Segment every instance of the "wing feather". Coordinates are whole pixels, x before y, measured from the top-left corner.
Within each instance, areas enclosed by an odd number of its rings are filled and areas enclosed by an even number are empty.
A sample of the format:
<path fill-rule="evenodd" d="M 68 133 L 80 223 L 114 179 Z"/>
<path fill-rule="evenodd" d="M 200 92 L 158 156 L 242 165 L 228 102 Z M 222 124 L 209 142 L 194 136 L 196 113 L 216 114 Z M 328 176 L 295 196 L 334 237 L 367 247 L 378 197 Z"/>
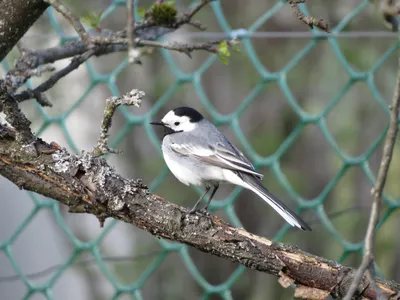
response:
<path fill-rule="evenodd" d="M 233 148 L 229 150 L 226 146 L 225 148 L 222 143 L 217 143 L 217 146 L 215 147 L 208 145 L 208 147 L 190 146 L 186 144 L 179 144 L 173 143 L 171 145 L 171 149 L 176 152 L 182 155 L 195 157 L 205 163 L 223 168 L 254 175 L 262 180 L 263 175 L 255 171 L 254 167 L 248 159 L 236 148 L 231 144 L 229 145 Z"/>

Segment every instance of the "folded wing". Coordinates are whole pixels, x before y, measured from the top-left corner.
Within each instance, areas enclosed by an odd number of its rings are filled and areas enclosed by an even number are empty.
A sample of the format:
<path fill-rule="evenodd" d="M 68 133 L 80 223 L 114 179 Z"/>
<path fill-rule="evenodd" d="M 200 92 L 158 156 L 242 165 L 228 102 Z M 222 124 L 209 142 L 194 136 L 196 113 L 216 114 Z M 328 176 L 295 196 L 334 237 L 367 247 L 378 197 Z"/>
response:
<path fill-rule="evenodd" d="M 185 144 L 177 144 L 175 143 L 171 145 L 172 150 L 182 155 L 194 157 L 200 160 L 204 163 L 211 165 L 216 166 L 234 171 L 241 172 L 253 175 L 262 180 L 263 175 L 255 171 L 254 167 L 248 159 L 236 148 L 230 144 L 231 149 L 227 148 L 221 143 L 217 143 L 215 147 L 210 145 L 206 147 L 199 147 L 198 145 L 192 146 Z"/>

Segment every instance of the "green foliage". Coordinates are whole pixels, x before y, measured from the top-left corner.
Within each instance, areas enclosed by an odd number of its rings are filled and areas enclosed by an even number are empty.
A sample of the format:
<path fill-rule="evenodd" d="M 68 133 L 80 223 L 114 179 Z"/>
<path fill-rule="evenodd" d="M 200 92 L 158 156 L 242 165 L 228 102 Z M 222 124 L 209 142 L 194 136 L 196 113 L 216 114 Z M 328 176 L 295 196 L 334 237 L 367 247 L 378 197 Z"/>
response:
<path fill-rule="evenodd" d="M 82 22 L 86 23 L 88 25 L 93 28 L 99 28 L 100 23 L 101 21 L 101 17 L 104 11 L 105 10 L 102 10 L 98 13 L 94 12 L 90 12 L 81 18 Z"/>
<path fill-rule="evenodd" d="M 239 42 L 235 41 L 237 40 L 233 40 L 228 43 L 227 41 L 222 41 L 222 42 L 218 44 L 217 50 L 217 54 L 222 62 L 223 64 L 227 65 L 229 62 L 229 57 L 231 56 L 231 52 L 230 49 L 237 53 L 241 53 L 240 47 L 239 46 Z"/>
<path fill-rule="evenodd" d="M 227 41 L 223 41 L 218 45 L 217 49 L 217 53 L 219 57 L 223 64 L 228 64 L 228 60 L 231 55 L 228 45 Z"/>

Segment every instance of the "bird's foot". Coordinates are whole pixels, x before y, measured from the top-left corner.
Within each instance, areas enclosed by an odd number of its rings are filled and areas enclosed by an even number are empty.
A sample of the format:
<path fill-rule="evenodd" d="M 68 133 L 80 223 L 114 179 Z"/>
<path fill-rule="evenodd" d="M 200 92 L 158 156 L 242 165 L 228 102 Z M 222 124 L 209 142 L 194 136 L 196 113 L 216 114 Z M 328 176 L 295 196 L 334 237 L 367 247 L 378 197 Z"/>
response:
<path fill-rule="evenodd" d="M 196 214 L 200 216 L 205 216 L 209 217 L 211 216 L 210 212 L 206 209 L 202 208 L 204 209 L 191 209 L 191 210 L 186 212 L 185 215 L 187 216 L 192 214 Z"/>
<path fill-rule="evenodd" d="M 203 209 L 199 209 L 197 212 L 203 215 L 207 216 L 211 216 L 210 212 L 206 209 L 205 208 Z"/>
<path fill-rule="evenodd" d="M 182 220 L 187 219 L 190 215 L 195 214 L 196 214 L 197 210 L 193 209 L 189 210 L 187 210 L 183 213 L 181 218 Z"/>

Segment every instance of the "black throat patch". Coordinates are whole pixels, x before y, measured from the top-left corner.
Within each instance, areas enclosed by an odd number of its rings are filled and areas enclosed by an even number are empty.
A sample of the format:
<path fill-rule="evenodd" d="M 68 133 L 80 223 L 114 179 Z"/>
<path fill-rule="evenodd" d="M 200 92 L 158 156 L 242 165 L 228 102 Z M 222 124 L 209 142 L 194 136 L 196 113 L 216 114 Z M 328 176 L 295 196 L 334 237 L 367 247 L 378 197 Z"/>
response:
<path fill-rule="evenodd" d="M 166 126 L 164 126 L 164 137 L 168 135 L 178 133 L 183 132 L 183 130 L 176 131 Z"/>
<path fill-rule="evenodd" d="M 174 130 L 166 126 L 164 126 L 164 137 L 170 134 L 176 133 Z"/>

